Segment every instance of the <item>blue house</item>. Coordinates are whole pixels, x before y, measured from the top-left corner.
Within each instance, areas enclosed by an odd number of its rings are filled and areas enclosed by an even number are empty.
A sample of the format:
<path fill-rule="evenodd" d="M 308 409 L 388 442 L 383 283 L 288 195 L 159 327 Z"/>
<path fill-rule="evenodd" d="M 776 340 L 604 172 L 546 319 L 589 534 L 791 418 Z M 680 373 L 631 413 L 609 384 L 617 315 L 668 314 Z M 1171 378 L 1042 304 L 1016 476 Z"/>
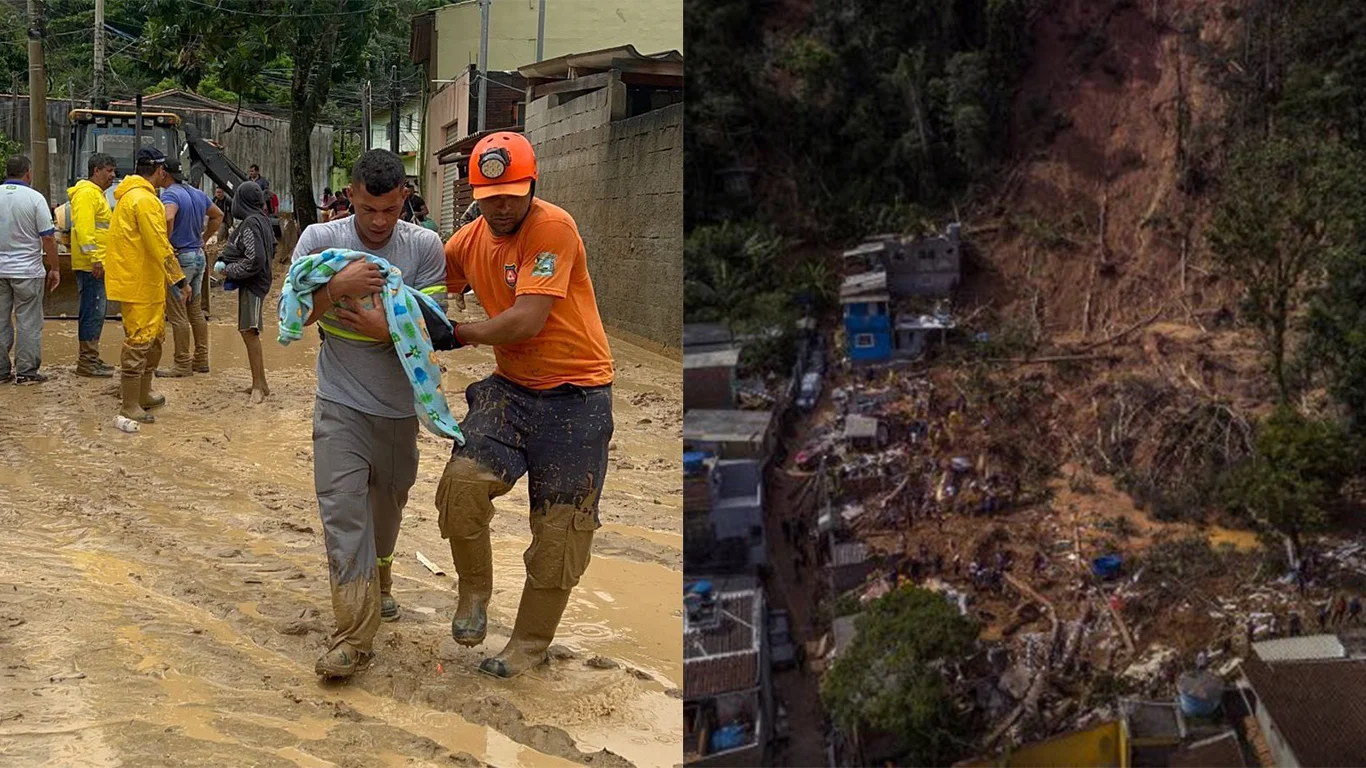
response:
<path fill-rule="evenodd" d="M 890 296 L 887 286 L 887 274 L 884 269 L 850 276 L 843 281 L 840 294 L 847 350 L 850 359 L 854 364 L 884 362 L 892 358 L 894 346 L 892 319 L 890 315 Z"/>

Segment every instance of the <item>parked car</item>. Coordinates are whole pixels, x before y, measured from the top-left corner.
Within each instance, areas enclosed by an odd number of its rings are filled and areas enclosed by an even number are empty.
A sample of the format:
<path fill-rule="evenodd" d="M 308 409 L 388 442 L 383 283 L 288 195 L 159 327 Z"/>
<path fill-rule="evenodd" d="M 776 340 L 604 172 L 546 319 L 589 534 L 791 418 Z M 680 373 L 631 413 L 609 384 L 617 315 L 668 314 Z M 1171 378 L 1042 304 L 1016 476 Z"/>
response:
<path fill-rule="evenodd" d="M 798 408 L 807 412 L 813 410 L 819 400 L 823 383 L 821 374 L 817 372 L 809 372 L 803 375 L 797 401 Z"/>
<path fill-rule="evenodd" d="M 774 609 L 769 611 L 768 622 L 768 631 L 771 661 L 774 669 L 787 669 L 796 667 L 798 663 L 798 655 L 796 646 L 791 637 L 791 628 L 790 613 L 784 609 Z"/>

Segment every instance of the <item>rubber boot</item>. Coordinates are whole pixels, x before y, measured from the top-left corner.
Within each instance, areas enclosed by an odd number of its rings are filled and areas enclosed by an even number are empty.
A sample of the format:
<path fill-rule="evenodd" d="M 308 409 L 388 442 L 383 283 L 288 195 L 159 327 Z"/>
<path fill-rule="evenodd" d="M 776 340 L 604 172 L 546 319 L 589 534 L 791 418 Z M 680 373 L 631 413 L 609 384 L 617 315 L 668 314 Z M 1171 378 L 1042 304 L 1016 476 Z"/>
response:
<path fill-rule="evenodd" d="M 187 307 L 187 312 L 193 338 L 194 350 L 191 368 L 194 373 L 209 373 L 208 330 L 207 323 L 203 308 L 200 302 L 196 301 Z"/>
<path fill-rule="evenodd" d="M 154 377 L 156 373 L 156 367 L 160 360 L 162 352 L 162 343 L 159 339 L 151 344 L 148 351 L 141 381 L 139 396 L 139 404 L 144 409 L 150 409 L 160 407 L 166 403 L 166 398 L 160 394 L 155 394 L 151 391 Z"/>
<path fill-rule="evenodd" d="M 176 299 L 172 292 L 167 290 L 166 317 L 173 341 L 173 366 L 169 369 L 154 370 L 156 376 L 174 378 L 193 376 L 192 361 L 193 357 L 192 332 L 185 303 Z M 149 367 L 155 369 L 155 365 Z"/>
<path fill-rule="evenodd" d="M 524 587 L 512 635 L 504 649 L 496 656 L 485 659 L 480 666 L 480 671 L 499 678 L 513 678 L 547 660 L 547 652 L 568 602 L 571 589 L 534 588 L 528 580 Z"/>
<path fill-rule="evenodd" d="M 124 343 L 121 352 L 121 365 L 120 378 L 122 402 L 120 414 L 130 419 L 143 423 L 151 423 L 155 421 L 154 416 L 146 412 L 141 405 L 140 397 L 147 349 L 143 347 L 134 347 Z"/>
<path fill-rule="evenodd" d="M 397 621 L 401 615 L 401 609 L 392 595 L 392 564 L 379 564 L 378 569 L 380 585 L 380 621 L 389 622 Z"/>
<path fill-rule="evenodd" d="M 492 596 L 493 574 L 491 543 L 486 529 L 483 536 L 474 540 L 450 538 L 450 543 L 453 560 L 458 574 L 458 603 L 452 622 L 452 637 L 459 644 L 469 647 L 477 646 L 485 640 L 487 625 L 487 606 Z"/>
<path fill-rule="evenodd" d="M 112 369 L 101 366 L 98 354 L 98 343 L 91 341 L 80 341 L 79 346 L 78 362 L 75 372 L 78 376 L 88 377 L 109 378 L 113 375 Z"/>

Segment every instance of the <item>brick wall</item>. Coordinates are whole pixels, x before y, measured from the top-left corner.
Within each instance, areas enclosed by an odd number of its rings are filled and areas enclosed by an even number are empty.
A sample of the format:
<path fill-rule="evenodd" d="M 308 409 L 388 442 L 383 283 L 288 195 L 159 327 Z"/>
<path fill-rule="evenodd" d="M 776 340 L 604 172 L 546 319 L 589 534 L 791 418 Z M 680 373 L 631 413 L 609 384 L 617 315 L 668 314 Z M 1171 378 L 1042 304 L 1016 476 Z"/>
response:
<path fill-rule="evenodd" d="M 559 105 L 560 96 L 536 99 L 527 109 L 526 134 L 537 150 L 540 169 L 539 196 L 566 209 L 576 220 L 587 249 L 589 268 L 604 323 L 615 333 L 679 355 L 681 348 L 683 262 L 683 189 L 682 104 L 678 104 L 630 118 L 611 121 L 612 113 L 623 114 L 624 89 L 619 83 L 616 98 L 611 87 L 589 92 Z"/>

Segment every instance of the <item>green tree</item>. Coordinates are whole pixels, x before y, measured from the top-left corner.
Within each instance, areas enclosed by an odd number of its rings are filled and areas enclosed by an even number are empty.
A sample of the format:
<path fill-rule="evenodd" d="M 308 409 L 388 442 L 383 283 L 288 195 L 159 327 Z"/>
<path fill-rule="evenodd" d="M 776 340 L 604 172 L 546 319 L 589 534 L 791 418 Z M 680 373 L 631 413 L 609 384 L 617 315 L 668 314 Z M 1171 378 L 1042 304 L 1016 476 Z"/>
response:
<path fill-rule="evenodd" d="M 1366 435 L 1366 248 L 1358 247 L 1333 258 L 1328 265 L 1326 278 L 1310 300 L 1307 317 L 1304 368 L 1324 375 L 1329 393 L 1348 410 L 1353 433 L 1359 436 Z"/>
<path fill-rule="evenodd" d="M 1231 507 L 1276 530 L 1288 539 L 1297 559 L 1305 535 L 1326 529 L 1341 505 L 1340 491 L 1356 466 L 1356 449 L 1343 430 L 1332 421 L 1307 418 L 1289 406 L 1283 405 L 1258 426 L 1253 456 L 1230 473 L 1225 483 L 1225 497 Z"/>
<path fill-rule="evenodd" d="M 1317 283 L 1331 260 L 1357 245 L 1356 221 L 1361 208 L 1360 157 L 1339 142 L 1275 138 L 1244 143 L 1233 153 L 1223 186 L 1222 198 L 1208 234 L 1210 246 L 1224 273 L 1242 286 L 1244 316 L 1259 331 L 1281 402 L 1288 401 L 1292 390 L 1287 364 L 1287 335 L 1307 293 Z"/>
<path fill-rule="evenodd" d="M 961 740 L 968 727 L 967 718 L 953 707 L 946 680 L 946 667 L 960 661 L 973 649 L 978 629 L 942 596 L 921 588 L 901 588 L 871 603 L 857 622 L 857 636 L 821 681 L 821 699 L 842 728 L 870 727 L 898 737 L 903 751 L 899 763 L 913 765 L 948 765 L 961 756 Z"/>

